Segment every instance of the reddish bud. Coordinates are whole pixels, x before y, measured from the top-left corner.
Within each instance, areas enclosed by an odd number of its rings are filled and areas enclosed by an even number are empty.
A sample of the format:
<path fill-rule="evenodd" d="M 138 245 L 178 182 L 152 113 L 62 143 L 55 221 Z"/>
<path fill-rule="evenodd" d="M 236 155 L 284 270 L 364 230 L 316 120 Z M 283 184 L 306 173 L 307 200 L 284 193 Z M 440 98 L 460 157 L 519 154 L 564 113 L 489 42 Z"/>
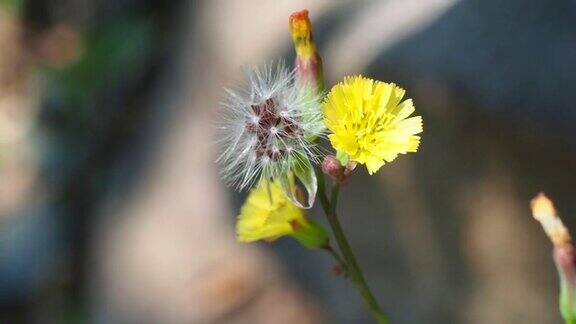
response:
<path fill-rule="evenodd" d="M 341 171 L 341 167 L 340 163 L 335 156 L 331 155 L 327 155 L 324 159 L 322 163 L 322 170 L 324 173 L 333 177 L 337 177 Z"/>
<path fill-rule="evenodd" d="M 322 171 L 326 174 L 330 176 L 333 180 L 337 182 L 341 185 L 345 185 L 348 182 L 349 178 L 356 166 L 356 162 L 348 162 L 344 168 L 338 159 L 333 155 L 327 155 L 324 159 L 322 163 Z"/>

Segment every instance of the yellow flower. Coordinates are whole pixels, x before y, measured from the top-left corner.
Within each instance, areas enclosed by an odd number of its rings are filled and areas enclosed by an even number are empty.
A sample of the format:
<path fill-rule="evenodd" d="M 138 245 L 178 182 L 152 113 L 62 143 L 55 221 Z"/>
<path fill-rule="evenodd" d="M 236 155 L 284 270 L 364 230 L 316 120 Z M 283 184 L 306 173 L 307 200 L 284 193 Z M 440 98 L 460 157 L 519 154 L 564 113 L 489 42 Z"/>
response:
<path fill-rule="evenodd" d="M 366 165 L 369 174 L 375 173 L 382 165 L 395 159 L 398 155 L 417 151 L 420 141 L 420 136 L 415 135 L 422 132 L 422 118 L 418 116 L 407 118 L 416 110 L 411 99 L 401 101 L 406 91 L 392 83 L 377 81 L 360 76 L 345 77 L 344 81 L 334 86 L 327 96 L 323 104 L 324 123 L 331 132 L 329 138 L 331 143 L 336 150 L 347 155 L 350 160 Z"/>
<path fill-rule="evenodd" d="M 279 181 L 261 181 L 257 187 L 250 192 L 248 197 L 241 209 L 236 228 L 238 240 L 244 242 L 251 242 L 259 240 L 272 241 L 283 236 L 289 235 L 293 237 L 306 247 L 313 248 L 322 247 L 326 245 L 328 238 L 324 229 L 314 222 L 306 217 L 304 210 L 297 207 L 288 200 L 283 192 Z"/>

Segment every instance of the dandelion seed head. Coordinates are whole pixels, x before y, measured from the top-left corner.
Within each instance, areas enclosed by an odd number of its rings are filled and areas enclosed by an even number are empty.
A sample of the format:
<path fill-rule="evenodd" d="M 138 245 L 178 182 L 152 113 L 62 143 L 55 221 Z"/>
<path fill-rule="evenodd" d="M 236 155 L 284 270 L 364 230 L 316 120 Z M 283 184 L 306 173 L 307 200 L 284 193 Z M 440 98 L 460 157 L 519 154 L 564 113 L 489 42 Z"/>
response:
<path fill-rule="evenodd" d="M 320 106 L 320 96 L 308 86 L 295 83 L 295 74 L 287 68 L 282 61 L 275 65 L 268 65 L 263 68 L 247 71 L 248 84 L 244 90 L 226 90 L 221 131 L 218 138 L 223 150 L 217 161 L 222 165 L 221 174 L 228 184 L 241 190 L 250 187 L 261 178 L 275 178 L 289 171 L 296 164 L 301 163 L 306 158 L 314 162 L 318 160 L 318 146 L 312 141 L 323 134 L 324 128 Z"/>

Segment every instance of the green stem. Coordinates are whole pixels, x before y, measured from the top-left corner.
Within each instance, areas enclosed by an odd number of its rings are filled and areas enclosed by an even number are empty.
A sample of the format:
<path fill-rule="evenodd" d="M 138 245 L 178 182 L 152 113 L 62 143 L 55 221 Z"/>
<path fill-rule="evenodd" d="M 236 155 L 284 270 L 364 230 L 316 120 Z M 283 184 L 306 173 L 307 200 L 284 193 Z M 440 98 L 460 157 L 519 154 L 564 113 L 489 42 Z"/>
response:
<path fill-rule="evenodd" d="M 345 262 L 347 272 L 363 298 L 368 307 L 375 317 L 379 324 L 388 324 L 390 319 L 381 311 L 377 301 L 370 289 L 358 264 L 337 217 L 336 210 L 337 200 L 339 192 L 339 185 L 335 183 L 331 193 L 331 199 L 329 202 L 326 195 L 324 177 L 321 171 L 318 174 L 318 193 L 321 204 L 327 217 Z"/>
<path fill-rule="evenodd" d="M 322 170 L 318 167 L 316 170 L 318 185 L 317 195 L 319 199 L 323 209 L 325 213 L 327 213 L 330 207 L 329 208 L 330 203 L 327 198 L 326 193 L 324 174 Z"/>
<path fill-rule="evenodd" d="M 328 245 L 323 248 L 323 249 L 330 253 L 334 258 L 337 262 L 339 266 L 345 275 L 347 275 L 347 267 L 346 263 L 343 258 L 331 245 Z"/>
<path fill-rule="evenodd" d="M 325 184 L 324 175 L 320 169 L 317 169 L 318 179 L 318 189 L 317 194 L 321 203 L 322 207 L 325 212 L 330 208 L 329 206 L 330 204 L 326 195 L 325 188 Z M 331 245 L 327 245 L 324 249 L 330 253 L 343 268 L 347 273 L 347 264 L 343 258 Z"/>

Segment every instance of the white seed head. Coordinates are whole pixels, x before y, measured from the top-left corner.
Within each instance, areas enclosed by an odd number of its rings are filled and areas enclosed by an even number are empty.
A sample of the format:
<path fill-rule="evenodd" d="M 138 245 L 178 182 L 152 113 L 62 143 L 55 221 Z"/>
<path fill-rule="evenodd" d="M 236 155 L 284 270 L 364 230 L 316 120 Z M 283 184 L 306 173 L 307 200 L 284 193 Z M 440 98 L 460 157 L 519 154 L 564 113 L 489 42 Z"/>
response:
<path fill-rule="evenodd" d="M 241 190 L 252 186 L 260 177 L 275 178 L 288 171 L 306 158 L 313 162 L 318 162 L 318 146 L 312 141 L 323 134 L 324 128 L 320 106 L 320 96 L 310 87 L 295 82 L 295 74 L 287 68 L 283 62 L 266 66 L 262 69 L 254 69 L 247 72 L 248 82 L 246 89 L 236 91 L 227 89 L 224 104 L 224 111 L 220 124 L 219 142 L 223 149 L 217 161 L 221 164 L 221 173 L 227 183 Z"/>

